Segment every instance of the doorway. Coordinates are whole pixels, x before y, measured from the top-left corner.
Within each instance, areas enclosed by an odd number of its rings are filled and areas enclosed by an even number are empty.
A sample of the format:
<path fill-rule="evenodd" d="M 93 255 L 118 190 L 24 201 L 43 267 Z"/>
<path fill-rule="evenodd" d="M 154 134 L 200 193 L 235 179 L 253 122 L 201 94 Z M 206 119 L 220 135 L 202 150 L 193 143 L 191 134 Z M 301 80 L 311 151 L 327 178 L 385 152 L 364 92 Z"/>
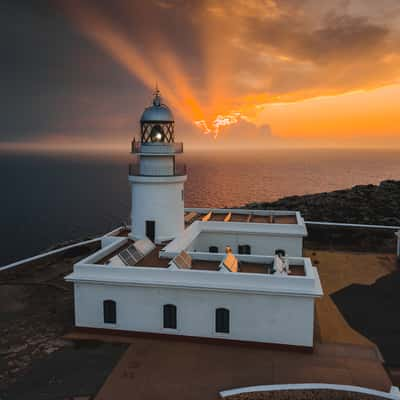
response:
<path fill-rule="evenodd" d="M 153 243 L 155 240 L 155 221 L 149 220 L 147 221 L 146 222 L 146 235 Z"/>

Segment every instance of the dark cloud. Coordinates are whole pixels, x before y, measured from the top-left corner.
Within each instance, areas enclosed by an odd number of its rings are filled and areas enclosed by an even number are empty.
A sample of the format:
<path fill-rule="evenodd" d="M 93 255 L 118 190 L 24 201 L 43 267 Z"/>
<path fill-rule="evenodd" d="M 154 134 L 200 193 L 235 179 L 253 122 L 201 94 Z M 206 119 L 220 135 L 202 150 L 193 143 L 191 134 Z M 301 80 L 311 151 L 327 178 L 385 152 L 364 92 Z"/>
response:
<path fill-rule="evenodd" d="M 80 134 L 110 128 L 105 121 L 121 114 L 125 101 L 125 111 L 139 106 L 139 97 L 147 93 L 142 84 L 129 74 L 102 50 L 84 38 L 59 14 L 43 2 L 25 2 L 2 2 L 0 20 L 3 33 L 0 37 L 2 60 L 0 71 L 2 81 L 1 88 L 0 141 L 21 140 L 51 133 L 64 132 Z M 132 125 L 135 118 L 132 114 Z"/>
<path fill-rule="evenodd" d="M 205 105 L 231 101 L 235 106 L 242 97 L 268 94 L 299 99 L 392 83 L 398 78 L 399 34 L 391 14 L 398 15 L 400 9 L 397 0 L 387 0 L 383 11 L 373 2 L 355 2 L 344 0 L 324 2 L 317 0 L 201 0 L 195 1 L 173 0 L 117 0 L 54 0 L 2 0 L 0 7 L 0 48 L 2 59 L 0 66 L 1 82 L 0 141 L 27 140 L 54 133 L 91 136 L 111 134 L 115 131 L 134 132 L 140 113 L 149 100 L 149 88 L 105 49 L 85 34 L 65 12 L 65 6 L 80 8 L 84 5 L 95 7 L 129 43 L 133 44 L 148 65 L 152 65 L 160 78 L 168 78 L 169 66 L 164 63 L 163 53 L 172 53 L 182 69 L 197 98 Z M 242 122 L 226 130 L 226 137 L 242 138 L 242 132 L 256 132 L 259 128 Z M 176 112 L 178 123 L 183 123 Z"/>
<path fill-rule="evenodd" d="M 388 48 L 387 38 L 390 32 L 386 27 L 370 23 L 366 17 L 332 14 L 328 14 L 325 18 L 321 27 L 316 29 L 308 28 L 296 20 L 296 16 L 293 22 L 290 17 L 286 16 L 257 27 L 253 26 L 252 36 L 261 46 L 272 47 L 284 55 L 300 60 L 323 64 L 328 63 L 342 64 L 349 61 L 349 57 L 356 59 L 385 54 Z"/>
<path fill-rule="evenodd" d="M 330 2 L 342 6 L 316 12 L 304 7 L 305 2 L 295 2 L 285 1 L 282 12 L 270 18 L 262 18 L 258 15 L 245 15 L 239 18 L 240 34 L 238 38 L 240 45 L 238 51 L 242 52 L 241 61 L 236 66 L 237 72 L 232 83 L 240 93 L 246 90 L 246 86 L 252 89 L 282 95 L 300 92 L 299 98 L 321 94 L 330 94 L 367 87 L 375 87 L 397 81 L 399 72 L 396 57 L 400 57 L 399 34 L 395 25 L 387 24 L 375 15 L 368 16 L 343 14 L 346 10 L 346 2 Z M 396 56 L 390 61 L 385 57 L 389 54 Z M 393 8 L 396 3 L 391 2 Z"/>

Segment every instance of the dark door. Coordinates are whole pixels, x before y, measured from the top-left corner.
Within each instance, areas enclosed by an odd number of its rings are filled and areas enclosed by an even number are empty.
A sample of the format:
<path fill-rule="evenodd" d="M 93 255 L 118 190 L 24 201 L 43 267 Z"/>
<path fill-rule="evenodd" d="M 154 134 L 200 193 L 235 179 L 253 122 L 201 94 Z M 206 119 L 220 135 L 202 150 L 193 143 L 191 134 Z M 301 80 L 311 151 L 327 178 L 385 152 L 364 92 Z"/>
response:
<path fill-rule="evenodd" d="M 155 239 L 155 221 L 146 221 L 146 235 L 153 243 Z"/>
<path fill-rule="evenodd" d="M 176 306 L 171 304 L 166 304 L 168 305 L 164 305 L 164 325 L 163 323 L 164 328 L 176 329 L 177 327 L 177 313 Z"/>
<path fill-rule="evenodd" d="M 223 333 L 229 333 L 229 310 L 228 310 L 224 308 L 220 308 L 216 309 L 216 332 Z"/>

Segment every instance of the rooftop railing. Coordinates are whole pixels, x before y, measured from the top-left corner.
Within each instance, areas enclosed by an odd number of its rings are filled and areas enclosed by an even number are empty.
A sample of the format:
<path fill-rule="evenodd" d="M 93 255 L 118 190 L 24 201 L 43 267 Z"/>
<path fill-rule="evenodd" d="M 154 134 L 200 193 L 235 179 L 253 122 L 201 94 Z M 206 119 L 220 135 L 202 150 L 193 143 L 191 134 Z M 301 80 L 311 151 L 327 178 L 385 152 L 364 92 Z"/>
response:
<path fill-rule="evenodd" d="M 174 154 L 183 152 L 183 142 L 171 143 L 156 142 L 152 143 L 142 143 L 138 141 L 133 140 L 131 144 L 131 152 L 141 154 Z"/>
<path fill-rule="evenodd" d="M 142 170 L 139 163 L 134 163 L 129 165 L 129 176 L 150 176 L 158 177 L 179 176 L 183 176 L 187 175 L 187 169 L 185 164 L 181 164 L 175 165 L 174 169 L 172 170 L 152 168 L 153 169 L 146 168 L 145 171 Z"/>

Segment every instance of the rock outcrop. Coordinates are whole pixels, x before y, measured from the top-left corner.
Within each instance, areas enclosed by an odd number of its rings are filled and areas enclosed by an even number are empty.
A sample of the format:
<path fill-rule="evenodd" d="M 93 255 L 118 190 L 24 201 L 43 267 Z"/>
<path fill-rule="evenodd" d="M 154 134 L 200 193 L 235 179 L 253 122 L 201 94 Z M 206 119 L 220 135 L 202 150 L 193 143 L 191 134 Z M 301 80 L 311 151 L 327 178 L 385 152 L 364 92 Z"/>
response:
<path fill-rule="evenodd" d="M 273 202 L 263 202 L 246 204 L 245 208 L 261 209 L 297 210 L 301 212 L 305 220 L 341 222 L 345 223 L 368 224 L 391 225 L 400 226 L 400 181 L 386 180 L 377 185 L 361 185 L 355 186 L 351 189 L 339 190 L 308 195 L 286 197 Z"/>

